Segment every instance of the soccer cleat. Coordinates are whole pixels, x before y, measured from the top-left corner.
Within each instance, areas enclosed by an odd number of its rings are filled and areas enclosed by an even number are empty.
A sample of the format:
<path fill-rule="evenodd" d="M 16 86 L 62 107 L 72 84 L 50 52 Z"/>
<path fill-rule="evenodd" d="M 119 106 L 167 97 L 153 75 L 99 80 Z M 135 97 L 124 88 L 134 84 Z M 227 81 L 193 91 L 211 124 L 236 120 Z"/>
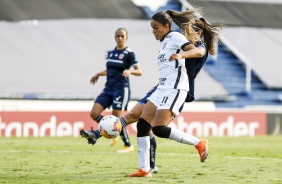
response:
<path fill-rule="evenodd" d="M 147 172 L 146 172 L 141 169 L 138 170 L 138 171 L 132 174 L 128 174 L 124 176 L 127 177 L 152 177 L 151 170 L 150 170 Z"/>
<path fill-rule="evenodd" d="M 87 131 L 82 129 L 81 131 L 80 129 L 80 135 L 88 140 L 88 144 L 90 144 L 94 145 L 96 143 L 97 139 L 96 135 L 90 131 Z"/>
<path fill-rule="evenodd" d="M 130 146 L 125 146 L 120 150 L 117 151 L 117 153 L 126 153 L 133 152 L 134 151 L 134 147 L 132 145 Z"/>
<path fill-rule="evenodd" d="M 111 146 L 114 146 L 118 141 L 118 136 L 114 138 L 113 138 L 111 142 Z"/>
<path fill-rule="evenodd" d="M 208 149 L 209 141 L 206 139 L 201 138 L 199 143 L 194 147 L 197 149 L 200 156 L 200 161 L 203 162 L 204 162 L 208 155 Z"/>
<path fill-rule="evenodd" d="M 151 172 L 154 173 L 158 173 L 158 167 L 156 166 L 153 168 L 151 168 Z"/>

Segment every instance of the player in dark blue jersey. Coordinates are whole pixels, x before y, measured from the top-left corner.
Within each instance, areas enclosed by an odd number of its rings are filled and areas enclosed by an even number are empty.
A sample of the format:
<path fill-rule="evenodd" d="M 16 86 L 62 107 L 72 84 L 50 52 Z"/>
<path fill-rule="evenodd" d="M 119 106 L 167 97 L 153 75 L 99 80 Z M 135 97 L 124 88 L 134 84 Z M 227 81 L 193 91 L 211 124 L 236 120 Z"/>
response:
<path fill-rule="evenodd" d="M 112 114 L 117 117 L 121 116 L 122 112 L 127 110 L 127 106 L 130 99 L 130 86 L 129 77 L 130 75 L 141 76 L 142 72 L 136 59 L 135 54 L 131 49 L 126 46 L 126 42 L 128 38 L 128 34 L 126 28 L 118 28 L 115 33 L 115 39 L 117 46 L 113 49 L 108 51 L 107 56 L 106 70 L 98 73 L 92 77 L 90 82 L 93 84 L 97 82 L 100 76 L 106 76 L 107 80 L 105 86 L 103 90 L 96 99 L 90 114 L 91 118 L 99 123 L 103 116 L 100 114 L 107 108 L 113 107 Z M 120 135 L 124 143 L 124 147 L 117 152 L 130 152 L 134 150 L 133 146 L 131 144 L 125 127 L 123 129 Z M 81 130 L 80 134 L 87 139 L 87 131 Z M 116 144 L 117 138 L 112 140 L 112 145 Z M 92 142 L 88 140 L 88 144 L 95 144 L 95 142 Z M 134 70 L 129 69 L 132 67 Z"/>
<path fill-rule="evenodd" d="M 194 96 L 194 91 L 195 83 L 194 81 L 200 71 L 205 63 L 208 57 L 208 53 L 207 50 L 206 45 L 202 40 L 200 41 L 196 41 L 198 42 L 194 43 L 195 47 L 201 50 L 202 50 L 202 57 L 196 58 L 186 58 L 185 61 L 185 66 L 187 70 L 187 73 L 189 81 L 189 89 L 185 102 L 190 102 L 194 101 L 195 97 Z"/>

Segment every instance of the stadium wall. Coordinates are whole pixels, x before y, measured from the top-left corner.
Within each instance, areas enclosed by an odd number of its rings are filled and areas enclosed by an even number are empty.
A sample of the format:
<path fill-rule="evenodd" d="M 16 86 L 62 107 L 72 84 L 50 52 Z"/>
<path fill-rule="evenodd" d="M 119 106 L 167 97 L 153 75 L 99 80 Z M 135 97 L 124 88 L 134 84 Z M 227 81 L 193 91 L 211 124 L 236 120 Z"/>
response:
<path fill-rule="evenodd" d="M 92 126 L 97 129 L 97 123 L 94 123 L 89 114 L 93 102 L 89 101 L 80 102 L 74 101 L 65 101 L 57 102 L 47 101 L 39 103 L 38 101 L 28 101 L 26 105 L 19 105 L 24 102 L 19 102 L 15 105 L 17 101 L 13 103 L 6 101 L 0 101 L 0 106 L 2 109 L 0 112 L 0 137 L 43 137 L 47 136 L 54 137 L 59 137 L 68 136 L 79 137 L 79 129 L 88 129 Z M 171 122 L 170 126 L 175 127 L 190 134 L 202 137 L 214 136 L 219 137 L 227 136 L 231 137 L 246 136 L 281 135 L 282 131 L 281 121 L 282 119 L 282 113 L 278 112 L 270 113 L 266 111 L 256 110 L 233 109 L 219 110 L 211 108 L 207 108 L 208 103 L 199 105 L 192 111 L 187 108 L 177 117 Z M 127 127 L 130 135 L 136 135 L 136 123 L 135 123 Z M 110 114 L 111 111 L 107 110 L 104 115 Z M 136 102 L 131 102 L 131 108 Z M 193 106 L 193 108 L 197 106 L 196 102 Z"/>

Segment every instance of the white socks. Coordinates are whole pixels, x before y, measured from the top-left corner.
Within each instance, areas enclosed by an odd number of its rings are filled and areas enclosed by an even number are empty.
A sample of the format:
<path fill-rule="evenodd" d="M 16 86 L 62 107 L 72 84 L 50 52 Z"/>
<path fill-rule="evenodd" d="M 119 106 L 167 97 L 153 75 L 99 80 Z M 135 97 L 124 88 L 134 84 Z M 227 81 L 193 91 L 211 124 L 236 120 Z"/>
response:
<path fill-rule="evenodd" d="M 148 172 L 150 169 L 150 157 L 149 153 L 150 149 L 150 140 L 149 136 L 144 136 L 146 137 L 137 137 L 138 147 L 138 153 L 139 165 L 142 170 L 146 172 Z"/>
<path fill-rule="evenodd" d="M 143 137 L 137 137 L 138 147 L 138 155 L 139 165 L 142 170 L 146 172 L 148 172 L 150 169 L 150 152 L 149 154 L 150 148 L 150 136 L 145 136 Z M 197 146 L 200 141 L 201 140 L 197 138 L 181 131 L 173 128 L 171 128 L 171 132 L 169 138 L 178 142 L 182 143 Z"/>
<path fill-rule="evenodd" d="M 171 127 L 171 132 L 169 138 L 170 139 L 174 140 L 181 143 L 192 145 L 197 146 L 200 141 L 201 140 L 193 136 L 176 129 L 172 128 Z"/>

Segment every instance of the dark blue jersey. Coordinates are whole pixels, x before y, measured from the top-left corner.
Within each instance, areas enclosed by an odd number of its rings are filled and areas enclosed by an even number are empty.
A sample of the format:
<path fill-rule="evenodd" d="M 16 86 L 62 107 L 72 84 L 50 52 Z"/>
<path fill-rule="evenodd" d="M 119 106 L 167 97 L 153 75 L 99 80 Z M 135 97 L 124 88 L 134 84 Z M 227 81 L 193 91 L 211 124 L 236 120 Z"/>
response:
<path fill-rule="evenodd" d="M 133 51 L 127 47 L 125 49 L 121 50 L 117 50 L 116 48 L 108 51 L 106 68 L 107 66 L 107 76 L 106 89 L 113 90 L 120 87 L 129 87 L 129 78 L 127 77 L 122 76 L 124 70 L 128 69 L 132 66 L 138 63 L 136 59 L 135 55 Z"/>
<path fill-rule="evenodd" d="M 188 102 L 190 102 L 194 100 L 194 80 L 201 69 L 205 63 L 207 59 L 208 55 L 208 52 L 205 43 L 201 41 L 197 42 L 195 44 L 196 47 L 202 47 L 206 50 L 206 54 L 203 57 L 199 58 L 186 58 L 185 60 L 185 64 L 187 71 L 189 82 L 189 91 L 188 93 L 185 101 Z"/>

